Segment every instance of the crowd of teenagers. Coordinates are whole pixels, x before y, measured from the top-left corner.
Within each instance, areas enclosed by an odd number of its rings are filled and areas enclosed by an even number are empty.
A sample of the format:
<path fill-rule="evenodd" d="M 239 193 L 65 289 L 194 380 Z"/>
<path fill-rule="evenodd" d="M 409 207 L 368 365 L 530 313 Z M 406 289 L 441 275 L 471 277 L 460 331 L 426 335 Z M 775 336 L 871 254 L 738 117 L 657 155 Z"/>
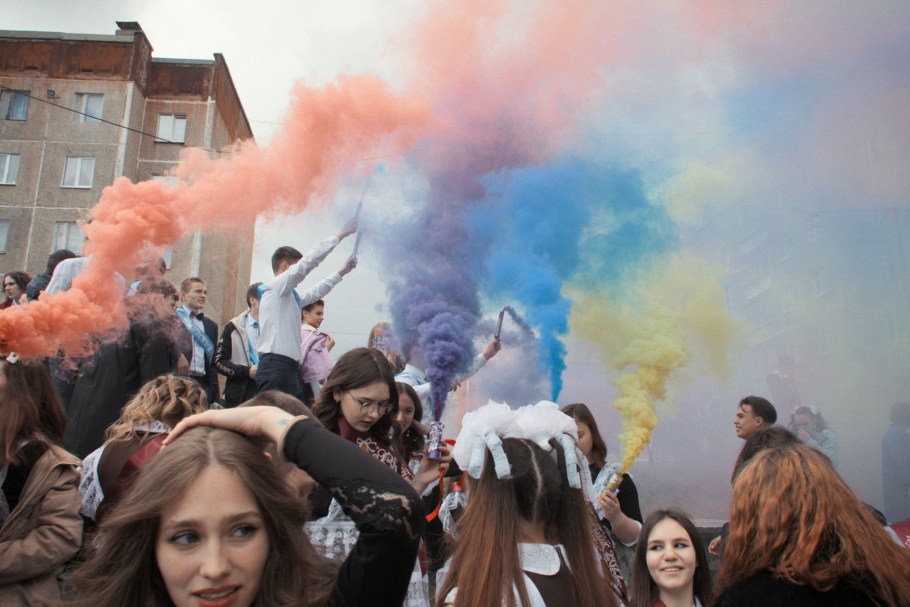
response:
<path fill-rule="evenodd" d="M 248 309 L 221 328 L 203 314 L 207 291 L 201 278 L 186 278 L 177 291 L 164 277 L 166 269 L 157 263 L 138 269 L 135 282 L 123 285 L 131 320 L 122 338 L 100 342 L 91 356 L 26 359 L 7 351 L 0 364 L 0 605 L 159 606 L 223 607 L 336 605 L 349 606 L 693 607 L 771 605 L 910 606 L 910 554 L 882 515 L 857 497 L 836 471 L 837 439 L 812 407 L 795 407 L 788 430 L 768 399 L 749 395 L 735 405 L 734 429 L 744 444 L 733 468 L 729 523 L 708 543 L 690 516 L 669 504 L 643 515 L 634 478 L 611 461 L 593 412 L 582 402 L 560 406 L 545 401 L 516 408 L 492 402 L 463 416 L 456 439 L 438 444 L 429 427 L 430 385 L 416 327 L 397 339 L 389 323 L 375 325 L 365 347 L 332 354 L 333 339 L 321 331 L 325 297 L 356 265 L 356 257 L 308 291 L 296 287 L 357 226 L 354 221 L 307 253 L 281 246 L 272 257 L 273 277 L 247 290 Z M 895 404 L 882 454 L 898 463 L 885 496 L 887 517 L 910 518 L 910 404 Z M 68 289 L 86 259 L 55 253 L 36 295 Z M 11 305 L 28 305 L 29 276 L 4 276 Z M 453 390 L 501 350 L 495 337 L 452 384 Z"/>

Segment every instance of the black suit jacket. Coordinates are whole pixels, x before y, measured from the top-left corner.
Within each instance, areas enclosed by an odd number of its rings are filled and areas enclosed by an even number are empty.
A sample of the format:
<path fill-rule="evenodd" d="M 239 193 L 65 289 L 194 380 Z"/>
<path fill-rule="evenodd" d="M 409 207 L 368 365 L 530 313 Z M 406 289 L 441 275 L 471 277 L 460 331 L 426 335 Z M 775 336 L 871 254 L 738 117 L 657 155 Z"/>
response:
<path fill-rule="evenodd" d="M 218 375 L 214 360 L 215 354 L 210 359 L 206 357 L 205 366 L 205 377 L 194 377 L 205 389 L 210 403 L 215 403 L 218 399 Z M 182 330 L 178 345 L 180 351 L 185 356 L 187 361 L 192 361 L 194 344 L 192 335 L 181 321 L 180 326 Z M 213 347 L 217 348 L 218 342 L 218 327 L 216 323 L 208 317 L 204 315 L 203 320 L 203 325 L 206 336 L 211 340 Z"/>

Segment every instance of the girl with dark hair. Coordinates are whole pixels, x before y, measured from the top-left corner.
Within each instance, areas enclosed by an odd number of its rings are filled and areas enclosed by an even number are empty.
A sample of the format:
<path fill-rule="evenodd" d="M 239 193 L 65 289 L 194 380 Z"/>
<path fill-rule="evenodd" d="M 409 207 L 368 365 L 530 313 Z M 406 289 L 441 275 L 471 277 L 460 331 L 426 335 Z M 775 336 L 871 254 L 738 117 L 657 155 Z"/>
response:
<path fill-rule="evenodd" d="M 137 475 L 136 480 L 101 524 L 99 535 L 84 566 L 70 579 L 78 606 L 229 605 L 233 607 L 299 605 L 401 605 L 424 523 L 418 497 L 396 474 L 306 417 L 295 417 L 275 407 L 242 407 L 194 415 L 180 422 L 166 442 L 166 447 Z M 283 457 L 294 462 L 334 494 L 354 517 L 363 534 L 336 576 L 330 578 L 304 533 L 304 512 L 258 444 L 237 433 L 275 443 Z"/>
<path fill-rule="evenodd" d="M 596 498 L 595 509 L 600 519 L 625 546 L 634 546 L 638 538 L 642 523 L 642 515 L 639 502 L 637 488 L 631 476 L 627 473 L 623 474 L 615 492 L 607 488 L 611 480 L 619 471 L 618 464 L 607 462 L 607 449 L 592 413 L 585 404 L 577 403 L 564 406 L 561 411 L 575 419 L 578 430 L 578 447 L 588 460 Z"/>
<path fill-rule="evenodd" d="M 445 605 L 453 607 L 571 605 L 578 607 L 597 607 L 616 604 L 608 576 L 598 567 L 589 532 L 589 515 L 582 491 L 576 456 L 574 423 L 552 403 L 541 403 L 512 411 L 506 405 L 490 404 L 466 415 L 455 448 L 455 459 L 468 473 L 468 505 L 456 525 L 457 538 L 450 565 L 439 594 Z"/>
<path fill-rule="evenodd" d="M 632 574 L 631 607 L 711 607 L 713 597 L 713 584 L 708 564 L 706 549 L 697 528 L 685 513 L 673 508 L 654 511 L 647 518 L 642 528 L 641 539 L 636 548 Z"/>
<path fill-rule="evenodd" d="M 423 407 L 420 399 L 413 387 L 409 384 L 396 381 L 396 387 L 399 399 L 398 409 L 393 418 L 394 426 L 393 434 L 395 438 L 397 452 L 402 454 L 412 471 L 416 471 L 423 459 L 423 454 L 426 443 L 427 428 L 422 425 Z"/>
<path fill-rule="evenodd" d="M 25 272 L 19 271 L 13 271 L 3 275 L 3 291 L 7 299 L 0 304 L 0 309 L 5 309 L 22 303 L 21 300 L 25 294 L 28 284 L 31 280 L 31 276 Z"/>
<path fill-rule="evenodd" d="M 100 521 L 106 511 L 110 509 L 132 481 L 135 475 L 160 449 L 165 437 L 183 418 L 207 410 L 209 405 L 204 388 L 197 382 L 191 379 L 168 374 L 160 376 L 146 383 L 125 406 L 118 421 L 107 428 L 107 442 L 87 456 L 83 462 L 80 489 L 83 505 L 81 514 L 94 521 Z"/>
<path fill-rule="evenodd" d="M 716 607 L 774 605 L 807 607 L 827 605 L 854 606 L 905 606 L 910 595 L 910 554 L 893 540 L 841 478 L 824 455 L 809 446 L 798 444 L 764 450 L 755 456 L 737 475 L 731 500 L 730 532 L 719 576 Z"/>
<path fill-rule="evenodd" d="M 414 473 L 407 463 L 407 455 L 392 445 L 392 417 L 397 412 L 399 401 L 393 366 L 380 350 L 368 348 L 357 348 L 346 353 L 337 361 L 323 386 L 313 410 L 314 414 L 327 429 L 352 442 L 394 470 L 421 495 L 427 495 L 437 484 L 441 473 L 445 471 L 451 458 L 447 448 L 443 447 L 441 460 L 434 460 L 424 457 Z M 309 525 L 319 534 L 317 544 L 326 548 L 326 553 L 337 558 L 347 552 L 337 550 L 339 545 L 349 546 L 357 531 L 349 526 L 337 503 L 328 499 L 324 492 L 316 491 L 310 501 L 314 516 L 323 517 Z M 428 605 L 428 586 L 426 559 L 422 558 L 415 569 L 411 587 L 406 601 L 407 605 Z"/>
<path fill-rule="evenodd" d="M 382 352 L 368 348 L 357 348 L 346 353 L 337 361 L 323 386 L 313 410 L 314 414 L 327 429 L 353 442 L 397 471 L 421 494 L 438 478 L 440 472 L 446 468 L 450 459 L 447 452 L 440 462 L 424 459 L 419 469 L 413 474 L 406 464 L 407 456 L 393 448 L 391 440 L 392 432 L 392 415 L 397 413 L 399 401 L 394 368 Z"/>
<path fill-rule="evenodd" d="M 82 540 L 82 520 L 79 514 L 78 459 L 61 448 L 67 421 L 44 365 L 37 361 L 21 360 L 13 353 L 0 362 L 0 497 L 0 605 L 56 605 L 62 601 L 56 576 L 64 564 L 77 554 Z"/>

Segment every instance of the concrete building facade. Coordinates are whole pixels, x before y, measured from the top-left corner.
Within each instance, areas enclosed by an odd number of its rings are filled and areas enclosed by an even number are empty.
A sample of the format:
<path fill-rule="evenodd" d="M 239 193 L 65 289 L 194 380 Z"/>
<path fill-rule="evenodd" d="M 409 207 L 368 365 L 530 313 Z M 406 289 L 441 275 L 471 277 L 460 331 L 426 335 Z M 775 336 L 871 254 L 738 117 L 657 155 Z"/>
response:
<path fill-rule="evenodd" d="M 183 147 L 200 147 L 214 154 L 236 141 L 252 139 L 252 131 L 223 56 L 215 52 L 213 60 L 152 58 L 152 46 L 137 22 L 119 22 L 115 35 L 90 35 L 38 32 L 0 31 L 0 271 L 24 270 L 32 274 L 43 271 L 49 253 L 61 247 L 80 252 L 84 238 L 77 223 L 100 198 L 102 189 L 122 175 L 135 182 L 152 179 L 169 180 L 168 171 L 176 165 Z M 223 323 L 245 306 L 244 295 L 249 280 L 254 231 L 252 224 L 246 231 L 218 231 L 186 235 L 165 257 L 169 265 L 168 277 L 176 286 L 187 276 L 200 276 L 208 282 L 208 314 Z"/>

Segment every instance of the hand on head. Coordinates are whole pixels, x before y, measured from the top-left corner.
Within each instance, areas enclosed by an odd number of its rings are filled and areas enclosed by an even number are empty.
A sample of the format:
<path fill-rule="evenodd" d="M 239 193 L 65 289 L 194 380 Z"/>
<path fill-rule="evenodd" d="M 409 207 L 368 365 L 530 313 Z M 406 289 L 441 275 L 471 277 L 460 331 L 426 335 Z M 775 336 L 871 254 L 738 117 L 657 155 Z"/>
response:
<path fill-rule="evenodd" d="M 172 443 L 182 434 L 193 427 L 202 426 L 207 426 L 235 431 L 252 438 L 263 438 L 278 444 L 283 433 L 294 417 L 290 414 L 276 407 L 266 406 L 252 406 L 218 410 L 211 410 L 185 418 L 176 426 L 164 442 L 165 446 Z"/>

